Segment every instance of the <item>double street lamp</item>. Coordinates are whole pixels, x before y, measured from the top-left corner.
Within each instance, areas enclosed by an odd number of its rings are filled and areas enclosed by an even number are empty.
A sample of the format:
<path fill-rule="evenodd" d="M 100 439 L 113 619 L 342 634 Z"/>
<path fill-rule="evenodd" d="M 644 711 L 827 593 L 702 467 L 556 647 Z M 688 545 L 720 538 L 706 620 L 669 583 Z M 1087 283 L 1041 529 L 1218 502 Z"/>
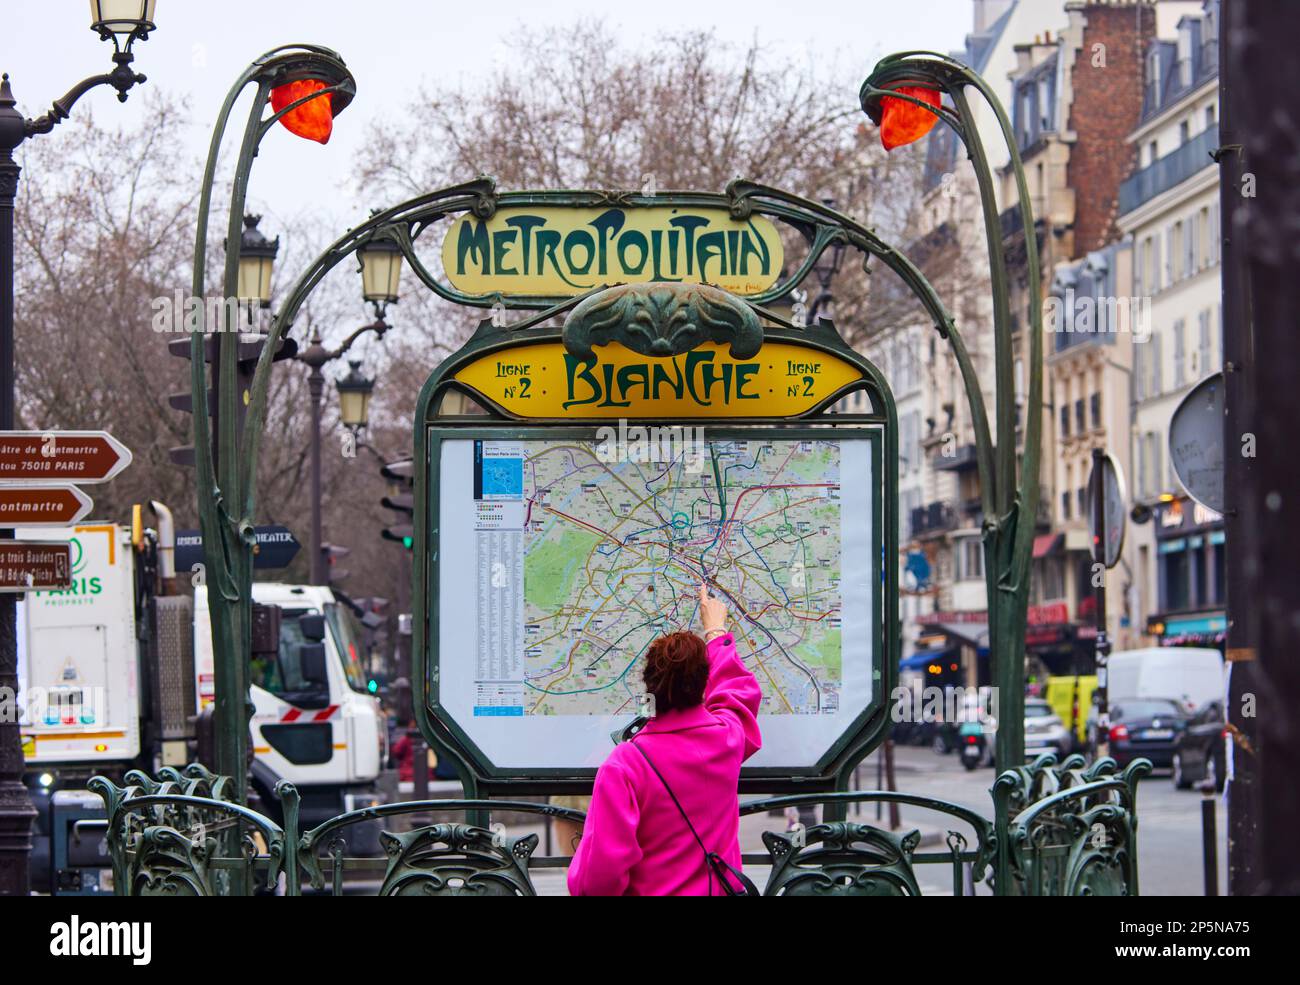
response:
<path fill-rule="evenodd" d="M 314 331 L 307 347 L 292 357 L 310 368 L 308 382 L 311 405 L 311 437 L 310 458 L 311 482 L 310 583 L 316 585 L 328 584 L 328 565 L 324 552 L 322 525 L 321 415 L 325 384 L 324 366 L 344 357 L 355 342 L 370 331 L 381 339 L 389 327 L 385 319 L 387 306 L 398 301 L 402 254 L 397 244 L 385 239 L 374 239 L 357 249 L 364 301 L 372 305 L 376 320 L 357 329 L 336 348 L 326 349 L 318 330 Z M 245 230 L 241 237 L 238 274 L 238 299 L 249 304 L 250 316 L 253 304 L 269 308 L 271 275 L 279 239 L 269 240 L 257 228 L 260 216 L 244 216 Z M 342 424 L 355 434 L 368 426 L 369 406 L 376 379 L 361 374 L 361 361 L 349 360 L 350 372 L 337 383 Z"/>
<path fill-rule="evenodd" d="M 113 71 L 83 79 L 57 100 L 45 114 L 30 120 L 18 112 L 7 73 L 0 80 L 0 432 L 13 429 L 15 422 L 14 351 L 14 250 L 13 217 L 20 172 L 13 152 L 28 138 L 47 133 L 69 116 L 75 102 L 88 92 L 104 84 L 116 89 L 119 101 L 125 101 L 129 90 L 147 79 L 131 69 L 134 42 L 146 40 L 154 27 L 155 0 L 91 0 L 91 29 L 114 45 Z M 0 895 L 26 895 L 29 887 L 28 862 L 31 823 L 35 813 L 22 782 L 24 763 L 16 716 L 0 714 Z M 0 692 L 16 696 L 11 707 L 17 707 L 16 602 L 13 594 L 0 594 Z"/>

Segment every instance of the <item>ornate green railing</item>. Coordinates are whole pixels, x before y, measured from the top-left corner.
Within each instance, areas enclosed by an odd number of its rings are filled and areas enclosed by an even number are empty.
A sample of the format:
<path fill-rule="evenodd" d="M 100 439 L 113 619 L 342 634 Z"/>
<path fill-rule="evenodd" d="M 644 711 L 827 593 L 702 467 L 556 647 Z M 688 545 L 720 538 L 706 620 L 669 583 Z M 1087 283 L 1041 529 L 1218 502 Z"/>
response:
<path fill-rule="evenodd" d="M 536 857 L 538 834 L 510 835 L 504 824 L 466 823 L 496 814 L 583 822 L 584 812 L 549 804 L 496 800 L 430 800 L 377 805 L 339 815 L 298 835 L 298 792 L 287 782 L 277 788 L 285 808 L 285 828 L 230 800 L 234 784 L 196 764 L 181 771 L 163 768 L 155 779 L 133 770 L 121 787 L 99 776 L 90 785 L 104 800 L 108 816 L 107 841 L 118 895 L 204 896 L 279 892 L 290 896 L 310 892 L 333 895 L 534 896 L 533 871 L 567 867 L 567 856 Z M 1136 788 L 1152 765 L 1139 759 L 1122 771 L 1108 757 L 1089 765 L 1076 755 L 1059 764 L 1049 755 L 999 774 L 992 787 L 994 820 L 959 804 L 894 791 L 859 791 L 774 797 L 741 803 L 742 817 L 816 804 L 837 819 L 793 831 L 764 831 L 765 853 L 746 853 L 745 865 L 768 867 L 764 896 L 922 896 L 918 870 L 942 871 L 956 897 L 971 894 L 982 884 L 995 895 L 1138 895 Z M 850 808 L 871 804 L 895 804 L 941 814 L 941 847 L 926 851 L 918 828 L 892 832 L 847 817 Z M 382 857 L 351 854 L 348 833 L 357 825 L 381 823 Z"/>
<path fill-rule="evenodd" d="M 1003 772 L 994 783 L 993 793 L 1000 843 L 1006 847 L 999 854 L 1000 895 L 1059 896 L 1094 895 L 1138 895 L 1136 790 L 1139 780 L 1151 771 L 1151 762 L 1140 758 L 1119 773 L 1114 759 L 1103 758 L 1086 767 L 1082 757 L 1075 755 L 1056 767 L 1048 755 L 1029 766 Z"/>
<path fill-rule="evenodd" d="M 503 827 L 441 821 L 429 823 L 432 815 L 460 814 L 471 817 L 496 811 L 539 816 L 544 822 L 556 817 L 580 823 L 586 818 L 583 812 L 554 805 L 514 801 L 464 800 L 430 800 L 377 805 L 339 815 L 304 833 L 298 843 L 298 859 L 312 889 L 342 896 L 348 886 L 345 877 L 379 879 L 376 895 L 491 896 L 537 896 L 530 875 L 531 868 L 567 866 L 568 858 L 533 858 L 540 839 L 535 833 L 511 837 Z M 386 856 L 379 859 L 348 855 L 347 830 L 358 825 L 400 819 L 416 822 L 408 831 L 381 831 L 380 840 Z"/>
<path fill-rule="evenodd" d="M 104 800 L 107 817 L 106 840 L 113 871 L 115 896 L 198 896 L 243 895 L 274 890 L 282 872 L 288 884 L 298 883 L 296 853 L 288 849 L 296 842 L 297 790 L 283 782 L 277 790 L 285 806 L 288 832 L 257 812 L 234 801 L 234 784 L 229 777 L 215 775 L 196 763 L 181 771 L 165 766 L 154 779 L 136 769 L 125 774 L 123 787 L 100 775 L 91 779 L 88 787 Z"/>
<path fill-rule="evenodd" d="M 892 804 L 922 808 L 963 823 L 966 829 L 950 828 L 944 832 L 945 851 L 920 851 L 920 831 L 915 829 L 901 834 L 846 820 L 812 826 L 799 832 L 764 832 L 763 837 L 768 855 L 745 855 L 746 864 L 769 864 L 771 868 L 763 895 L 923 895 L 915 875 L 916 866 L 950 866 L 954 896 L 964 896 L 968 866 L 971 885 L 983 881 L 995 852 L 995 826 L 975 811 L 940 800 L 891 791 L 854 791 L 832 794 L 786 796 L 743 802 L 740 815 L 745 816 L 793 807 L 823 805 L 843 812 L 849 805 Z"/>

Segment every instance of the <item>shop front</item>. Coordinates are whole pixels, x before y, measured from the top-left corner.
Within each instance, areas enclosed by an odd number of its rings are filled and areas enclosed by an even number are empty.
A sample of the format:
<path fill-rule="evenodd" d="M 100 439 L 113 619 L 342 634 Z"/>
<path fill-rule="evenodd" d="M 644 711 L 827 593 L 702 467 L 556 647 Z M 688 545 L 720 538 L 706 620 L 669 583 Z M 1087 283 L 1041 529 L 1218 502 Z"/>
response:
<path fill-rule="evenodd" d="M 1226 638 L 1224 527 L 1221 515 L 1187 498 L 1180 498 L 1159 505 L 1154 515 L 1159 597 L 1159 611 L 1148 617 L 1146 629 L 1163 646 L 1224 647 Z"/>

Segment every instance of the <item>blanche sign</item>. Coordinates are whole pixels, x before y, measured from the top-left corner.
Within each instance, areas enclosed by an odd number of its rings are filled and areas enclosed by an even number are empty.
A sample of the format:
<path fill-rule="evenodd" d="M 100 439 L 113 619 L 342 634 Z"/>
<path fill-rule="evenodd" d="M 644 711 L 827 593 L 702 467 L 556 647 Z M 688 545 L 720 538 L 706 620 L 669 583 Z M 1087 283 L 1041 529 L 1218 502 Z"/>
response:
<path fill-rule="evenodd" d="M 761 215 L 735 221 L 725 209 L 702 207 L 594 207 L 542 206 L 502 208 L 486 221 L 467 213 L 453 223 L 442 246 L 443 269 L 452 285 L 465 293 L 549 297 L 572 297 L 603 285 L 654 282 L 706 283 L 743 296 L 761 293 L 776 283 L 784 260 L 781 240 L 773 223 Z"/>
<path fill-rule="evenodd" d="M 726 345 L 708 342 L 684 354 L 664 358 L 643 356 L 615 343 L 600 347 L 589 360 L 567 353 L 562 342 L 542 342 L 492 352 L 465 365 L 454 378 L 514 416 L 532 418 L 651 418 L 659 420 L 740 417 L 793 417 L 808 413 L 863 376 L 860 370 L 835 354 L 788 342 L 766 342 L 753 360 L 735 360 Z"/>

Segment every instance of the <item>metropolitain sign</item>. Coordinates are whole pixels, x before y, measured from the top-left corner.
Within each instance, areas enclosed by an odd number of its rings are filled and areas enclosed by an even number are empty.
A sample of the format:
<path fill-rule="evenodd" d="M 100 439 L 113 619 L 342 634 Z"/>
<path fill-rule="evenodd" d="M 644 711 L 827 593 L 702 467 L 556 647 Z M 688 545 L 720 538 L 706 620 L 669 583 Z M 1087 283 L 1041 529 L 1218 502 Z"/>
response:
<path fill-rule="evenodd" d="M 603 285 L 656 282 L 706 283 L 743 296 L 761 293 L 777 282 L 783 262 L 783 246 L 773 222 L 759 215 L 736 221 L 722 208 L 657 206 L 629 207 L 514 206 L 502 208 L 486 221 L 467 213 L 452 223 L 442 247 L 442 264 L 448 280 L 457 290 L 474 295 L 497 293 L 510 296 L 573 297 Z"/>
<path fill-rule="evenodd" d="M 597 348 L 593 359 L 567 352 L 562 342 L 546 342 L 514 347 L 479 357 L 456 373 L 455 379 L 512 415 L 527 418 L 659 418 L 794 417 L 811 411 L 863 376 L 859 369 L 834 354 L 798 344 L 769 341 L 750 359 L 734 359 L 726 345 L 709 342 L 671 358 L 643 356 L 615 342 Z"/>

